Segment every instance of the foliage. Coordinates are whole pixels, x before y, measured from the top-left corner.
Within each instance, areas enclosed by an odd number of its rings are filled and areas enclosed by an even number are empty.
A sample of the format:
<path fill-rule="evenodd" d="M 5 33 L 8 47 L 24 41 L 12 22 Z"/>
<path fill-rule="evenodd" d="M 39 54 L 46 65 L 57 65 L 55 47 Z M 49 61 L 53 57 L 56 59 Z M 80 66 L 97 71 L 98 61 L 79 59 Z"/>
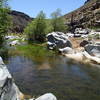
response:
<path fill-rule="evenodd" d="M 45 41 L 45 37 L 46 31 L 47 26 L 45 18 L 45 15 L 43 11 L 41 11 L 36 18 L 37 19 L 35 19 L 25 28 L 24 32 L 28 34 L 28 38 L 29 42 L 35 42 L 33 41 L 37 42 L 36 41 L 40 42 L 44 42 Z"/>
<path fill-rule="evenodd" d="M 62 16 L 61 11 L 62 10 L 58 9 L 56 11 L 51 14 L 52 20 L 51 25 L 52 23 L 53 31 L 58 31 L 65 32 L 66 30 L 66 26 L 64 24 L 65 20 Z"/>
<path fill-rule="evenodd" d="M 4 39 L 5 34 L 7 34 L 8 30 L 9 29 L 11 24 L 11 19 L 10 21 L 11 18 L 8 14 L 10 10 L 9 9 L 7 6 L 7 0 L 0 0 L 0 47 L 3 45 Z"/>

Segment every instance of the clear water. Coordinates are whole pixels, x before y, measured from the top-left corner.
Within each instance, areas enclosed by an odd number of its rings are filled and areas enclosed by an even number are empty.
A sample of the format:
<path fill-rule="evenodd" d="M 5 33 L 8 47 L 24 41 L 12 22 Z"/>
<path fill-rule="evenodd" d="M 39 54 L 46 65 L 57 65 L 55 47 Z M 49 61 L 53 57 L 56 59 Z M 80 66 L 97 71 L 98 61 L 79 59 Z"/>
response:
<path fill-rule="evenodd" d="M 77 63 L 76 63 L 71 60 L 66 59 L 66 57 L 60 56 L 61 55 L 50 57 L 45 58 L 47 59 L 42 59 L 41 63 L 39 58 L 38 60 L 36 59 L 32 60 L 26 57 L 16 55 L 18 56 L 15 56 L 9 57 L 7 65 L 10 72 L 15 80 L 15 82 L 19 87 L 21 91 L 25 94 L 37 96 L 47 93 L 51 92 L 52 93 L 59 99 L 57 100 L 100 100 L 100 68 L 98 68 L 94 66 L 90 66 Z"/>

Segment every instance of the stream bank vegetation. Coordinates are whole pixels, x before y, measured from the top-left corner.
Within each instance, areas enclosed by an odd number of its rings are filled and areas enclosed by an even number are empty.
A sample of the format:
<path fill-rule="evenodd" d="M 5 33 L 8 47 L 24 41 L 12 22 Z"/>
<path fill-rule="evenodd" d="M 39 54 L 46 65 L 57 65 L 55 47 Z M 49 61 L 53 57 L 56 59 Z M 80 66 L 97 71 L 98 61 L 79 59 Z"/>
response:
<path fill-rule="evenodd" d="M 11 17 L 8 13 L 10 12 L 10 9 L 8 5 L 8 0 L 0 0 L 0 54 L 4 59 L 6 55 L 7 57 L 7 48 L 5 46 L 5 39 L 4 38 L 6 34 L 7 36 L 8 31 L 11 27 L 12 23 L 11 21 Z"/>
<path fill-rule="evenodd" d="M 64 20 L 65 22 L 64 18 L 60 17 L 62 16 L 61 11 L 62 10 L 58 9 L 56 11 L 51 14 L 51 19 L 46 19 L 46 14 L 42 11 L 40 11 L 40 12 L 35 19 L 32 19 L 34 20 L 30 23 L 28 25 L 24 30 L 24 33 L 27 34 L 29 44 L 30 43 L 37 42 L 42 43 L 46 41 L 46 34 L 47 34 L 53 31 L 57 31 L 66 32 L 66 26 L 64 24 Z"/>

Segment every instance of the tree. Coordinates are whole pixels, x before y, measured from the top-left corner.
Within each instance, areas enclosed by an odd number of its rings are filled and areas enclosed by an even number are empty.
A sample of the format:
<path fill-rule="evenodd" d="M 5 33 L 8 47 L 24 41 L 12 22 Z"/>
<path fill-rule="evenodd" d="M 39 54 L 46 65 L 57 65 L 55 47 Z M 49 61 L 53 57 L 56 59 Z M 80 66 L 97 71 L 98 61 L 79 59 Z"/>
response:
<path fill-rule="evenodd" d="M 66 26 L 64 24 L 65 20 L 62 16 L 61 11 L 62 10 L 58 9 L 56 11 L 51 14 L 52 19 L 51 23 L 53 28 L 53 31 L 58 31 L 65 32 L 66 30 Z"/>
<path fill-rule="evenodd" d="M 0 0 L 0 47 L 4 46 L 3 45 L 4 39 L 5 34 L 7 34 L 9 27 L 10 29 L 11 22 L 10 18 L 11 18 L 8 14 L 10 10 L 9 10 L 7 1 L 9 0 Z"/>
<path fill-rule="evenodd" d="M 29 42 L 35 42 L 33 41 L 37 42 L 36 41 L 40 42 L 44 42 L 45 40 L 46 29 L 47 27 L 46 21 L 45 17 L 46 19 L 45 14 L 43 11 L 40 11 L 40 12 L 34 20 L 25 28 L 24 32 L 28 34 L 28 38 Z"/>

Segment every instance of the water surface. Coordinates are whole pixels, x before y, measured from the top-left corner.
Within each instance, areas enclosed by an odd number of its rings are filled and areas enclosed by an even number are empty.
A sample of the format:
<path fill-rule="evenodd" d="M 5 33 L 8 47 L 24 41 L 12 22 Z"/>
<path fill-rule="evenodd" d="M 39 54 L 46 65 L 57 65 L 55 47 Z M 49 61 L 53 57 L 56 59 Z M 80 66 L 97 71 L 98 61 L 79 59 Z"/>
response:
<path fill-rule="evenodd" d="M 21 91 L 25 94 L 37 96 L 47 93 L 51 92 L 52 93 L 59 99 L 57 100 L 100 100 L 100 69 L 94 66 L 90 66 L 77 63 L 67 59 L 64 57 L 60 55 L 55 55 L 51 57 L 47 57 L 42 59 L 40 58 L 32 60 L 27 57 L 22 56 L 20 55 L 16 55 L 18 56 L 13 56 L 9 57 L 8 61 L 7 66 L 12 75 L 15 80 L 15 82 L 19 87 Z"/>

